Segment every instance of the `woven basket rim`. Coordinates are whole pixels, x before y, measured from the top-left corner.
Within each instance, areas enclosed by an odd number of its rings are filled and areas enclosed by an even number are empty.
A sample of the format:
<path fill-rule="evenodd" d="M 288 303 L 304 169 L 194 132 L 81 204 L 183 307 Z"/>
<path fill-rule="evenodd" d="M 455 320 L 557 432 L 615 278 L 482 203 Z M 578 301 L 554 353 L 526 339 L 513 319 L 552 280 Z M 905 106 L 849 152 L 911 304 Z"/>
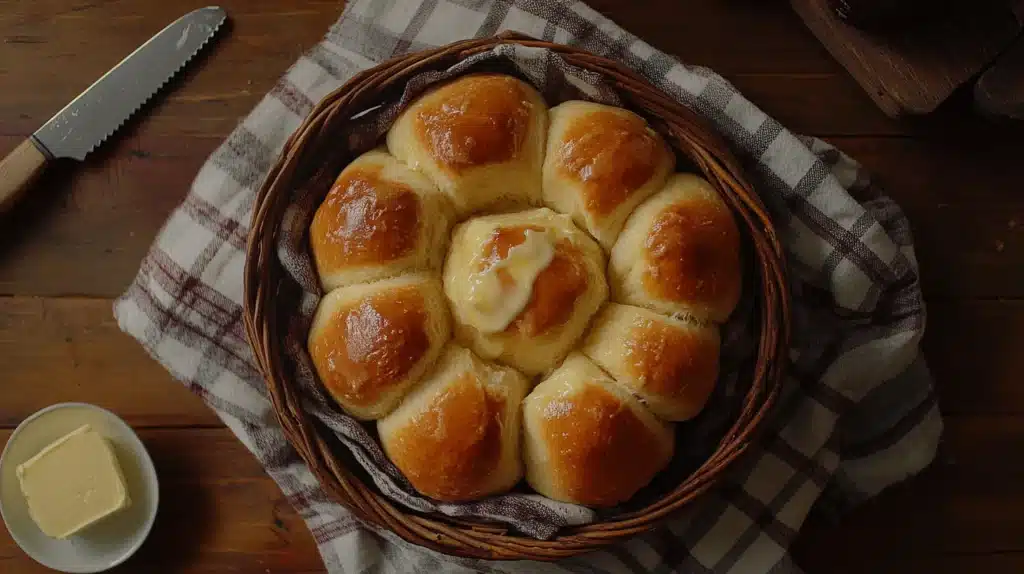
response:
<path fill-rule="evenodd" d="M 398 56 L 357 74 L 318 103 L 288 141 L 257 192 L 246 252 L 243 317 L 246 334 L 284 434 L 330 496 L 369 526 L 390 530 L 409 542 L 454 556 L 506 560 L 520 559 L 555 560 L 587 552 L 650 530 L 712 487 L 730 465 L 747 450 L 779 393 L 790 332 L 789 297 L 783 251 L 766 209 L 722 137 L 694 112 L 678 103 L 622 64 L 570 46 L 538 40 L 516 33 L 505 33 L 490 37 L 460 41 L 439 48 Z M 753 378 L 743 408 L 711 457 L 676 488 L 644 508 L 600 522 L 566 528 L 547 541 L 512 532 L 506 525 L 414 512 L 387 498 L 341 464 L 313 418 L 301 408 L 301 401 L 285 370 L 275 297 L 284 275 L 276 254 L 275 239 L 300 162 L 314 160 L 311 148 L 329 134 L 332 123 L 382 102 L 384 92 L 425 70 L 443 69 L 470 56 L 492 49 L 501 43 L 552 49 L 570 64 L 602 74 L 625 101 L 625 107 L 643 112 L 676 151 L 691 160 L 729 205 L 753 251 L 752 273 L 757 278 L 760 332 Z"/>

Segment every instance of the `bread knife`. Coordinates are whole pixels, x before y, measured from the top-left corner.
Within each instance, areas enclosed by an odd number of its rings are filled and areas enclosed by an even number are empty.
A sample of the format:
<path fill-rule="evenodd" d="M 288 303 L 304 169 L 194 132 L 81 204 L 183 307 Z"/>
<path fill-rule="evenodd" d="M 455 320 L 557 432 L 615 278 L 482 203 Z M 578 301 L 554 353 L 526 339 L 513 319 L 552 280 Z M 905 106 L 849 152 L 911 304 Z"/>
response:
<path fill-rule="evenodd" d="M 191 12 L 172 23 L 143 44 L 84 91 L 17 147 L 0 162 L 0 213 L 4 212 L 31 184 L 43 171 L 48 163 L 57 159 L 81 160 L 115 131 L 207 44 L 227 18 L 225 11 L 218 7 L 206 7 Z"/>

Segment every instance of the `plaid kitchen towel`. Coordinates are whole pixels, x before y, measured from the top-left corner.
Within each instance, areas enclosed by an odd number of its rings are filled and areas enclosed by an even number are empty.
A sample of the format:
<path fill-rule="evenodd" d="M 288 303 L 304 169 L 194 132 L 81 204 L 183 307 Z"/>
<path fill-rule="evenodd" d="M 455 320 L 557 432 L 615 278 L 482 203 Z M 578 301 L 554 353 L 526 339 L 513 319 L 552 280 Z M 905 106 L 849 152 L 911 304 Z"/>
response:
<path fill-rule="evenodd" d="M 258 458 L 308 523 L 330 572 L 482 571 L 507 572 L 797 572 L 786 551 L 811 507 L 827 487 L 836 499 L 856 502 L 923 468 L 933 457 L 942 427 L 930 379 L 917 347 L 924 328 L 924 310 L 909 227 L 898 207 L 880 193 L 852 160 L 820 141 L 793 135 L 736 92 L 730 84 L 709 70 L 685 65 L 649 46 L 581 3 L 538 0 L 354 0 L 323 41 L 303 56 L 203 167 L 183 205 L 175 211 L 142 264 L 139 276 L 115 306 L 118 323 L 179 379 L 202 397 Z M 240 320 L 245 239 L 255 190 L 289 136 L 317 101 L 356 72 L 399 53 L 431 47 L 472 35 L 489 35 L 508 28 L 622 60 L 715 124 L 749 166 L 786 247 L 793 280 L 795 334 L 789 376 L 768 434 L 724 479 L 724 484 L 664 527 L 606 550 L 552 564 L 485 562 L 453 559 L 407 545 L 386 532 L 371 531 L 357 523 L 343 508 L 329 500 L 284 438 L 251 357 Z"/>

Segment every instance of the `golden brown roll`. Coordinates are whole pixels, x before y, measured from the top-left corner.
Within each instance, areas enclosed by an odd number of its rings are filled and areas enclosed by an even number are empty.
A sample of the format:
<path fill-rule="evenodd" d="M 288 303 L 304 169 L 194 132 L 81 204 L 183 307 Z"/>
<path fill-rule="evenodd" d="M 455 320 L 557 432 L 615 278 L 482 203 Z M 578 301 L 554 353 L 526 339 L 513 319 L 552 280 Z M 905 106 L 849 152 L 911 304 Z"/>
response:
<path fill-rule="evenodd" d="M 612 381 L 598 366 L 579 353 L 573 353 L 545 380 L 528 395 L 523 404 L 524 454 L 527 482 L 538 492 L 552 499 L 596 507 L 613 506 L 629 499 L 667 465 L 673 455 L 674 435 L 671 426 L 659 420 L 625 389 Z"/>
<path fill-rule="evenodd" d="M 683 421 L 694 417 L 702 410 L 715 386 L 719 370 L 719 335 L 717 326 L 675 319 L 638 307 L 608 303 L 598 314 L 581 351 L 622 385 L 640 398 L 657 416 L 670 421 Z"/>
<path fill-rule="evenodd" d="M 608 275 L 614 301 L 643 307 L 674 316 L 691 316 L 699 320 L 725 321 L 737 305 L 741 287 L 740 238 L 737 227 L 729 208 L 708 182 L 697 176 L 689 174 L 677 174 L 670 177 L 665 187 L 638 207 L 629 218 L 610 254 Z"/>
<path fill-rule="evenodd" d="M 379 436 L 386 454 L 421 494 L 443 501 L 467 501 L 506 491 L 512 488 L 523 476 L 520 448 L 521 403 L 528 389 L 528 380 L 515 370 L 483 362 L 465 348 L 453 344 L 447 346 L 436 367 L 404 400 L 396 410 L 378 421 Z"/>
<path fill-rule="evenodd" d="M 629 215 L 639 203 L 661 188 L 675 164 L 673 153 L 661 137 L 649 127 L 643 118 L 625 109 L 583 101 L 568 101 L 551 109 L 549 115 L 550 125 L 543 171 L 543 198 L 546 204 L 557 211 L 571 215 L 576 223 L 591 234 L 606 249 L 610 249 Z"/>
<path fill-rule="evenodd" d="M 423 172 L 451 197 L 459 214 L 466 215 L 487 207 L 540 205 L 541 171 L 547 127 L 547 107 L 541 95 L 531 86 L 511 76 L 495 74 L 471 74 L 433 88 L 416 100 L 399 116 L 387 134 L 387 145 L 392 154 L 412 167 Z"/>
<path fill-rule="evenodd" d="M 363 284 L 335 289 L 321 300 L 309 332 L 308 349 L 317 372 L 326 389 L 345 411 L 360 419 L 373 420 L 388 414 L 434 362 L 450 335 L 450 319 L 439 281 L 424 274 L 411 274 L 368 284 Z"/>
<path fill-rule="evenodd" d="M 310 229 L 310 244 L 314 261 L 323 286 L 327 290 L 343 286 L 395 276 L 410 271 L 439 269 L 447 237 L 454 215 L 450 201 L 423 175 L 410 169 L 385 152 L 376 149 L 358 157 L 341 172 L 314 217 Z"/>
<path fill-rule="evenodd" d="M 607 286 L 604 274 L 604 256 L 599 246 L 566 216 L 542 209 L 474 218 L 456 227 L 444 269 L 444 289 L 454 313 L 456 338 L 485 359 L 497 360 L 532 376 L 555 366 L 576 343 L 585 330 L 592 316 L 607 298 Z"/>

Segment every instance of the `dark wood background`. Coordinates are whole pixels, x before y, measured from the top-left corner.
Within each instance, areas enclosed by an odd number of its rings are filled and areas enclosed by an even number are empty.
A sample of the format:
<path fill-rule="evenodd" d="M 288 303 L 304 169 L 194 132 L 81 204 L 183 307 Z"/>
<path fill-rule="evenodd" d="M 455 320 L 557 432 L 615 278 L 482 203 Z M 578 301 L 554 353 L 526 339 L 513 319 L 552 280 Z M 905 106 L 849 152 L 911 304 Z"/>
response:
<path fill-rule="evenodd" d="M 915 232 L 930 314 L 925 349 L 936 378 L 947 428 L 941 458 L 924 474 L 890 490 L 837 525 L 815 520 L 806 526 L 794 553 L 809 573 L 879 572 L 982 573 L 1024 572 L 1024 270 L 1024 180 L 1020 172 L 1024 131 L 986 126 L 970 116 L 956 99 L 936 117 L 913 124 L 887 119 L 779 0 L 590 0 L 592 6 L 665 51 L 723 73 L 761 107 L 797 132 L 821 136 L 866 164 L 909 214 Z M 27 200 L 0 221 L 0 443 L 26 415 L 57 401 L 88 401 L 115 410 L 138 429 L 156 461 L 163 485 L 160 515 L 150 540 L 121 572 L 317 572 L 323 569 L 310 534 L 259 465 L 208 410 L 116 327 L 110 305 L 132 279 L 143 254 L 169 212 L 181 201 L 204 159 L 301 53 L 318 39 L 341 12 L 342 3 L 334 0 L 222 0 L 232 20 L 224 38 L 122 132 L 81 165 L 62 165 L 50 172 Z M 0 152 L 6 153 L 102 73 L 167 23 L 207 0 L 0 0 Z M 0 572 L 42 572 L 0 528 Z"/>

